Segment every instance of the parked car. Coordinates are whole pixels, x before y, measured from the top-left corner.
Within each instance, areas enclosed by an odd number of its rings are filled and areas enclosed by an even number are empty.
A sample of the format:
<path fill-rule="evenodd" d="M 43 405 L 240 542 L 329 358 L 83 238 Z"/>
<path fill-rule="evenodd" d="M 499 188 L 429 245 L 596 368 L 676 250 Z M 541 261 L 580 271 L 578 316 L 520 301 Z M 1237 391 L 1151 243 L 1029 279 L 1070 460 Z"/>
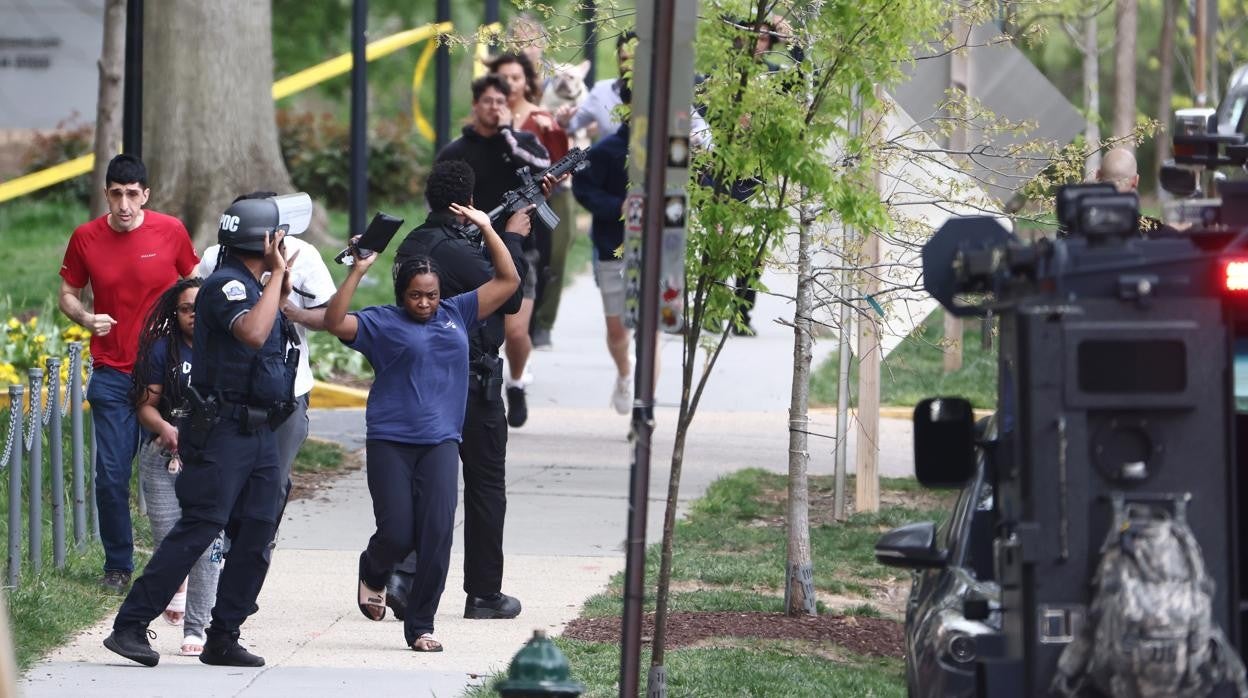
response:
<path fill-rule="evenodd" d="M 1006 665 L 981 664 L 982 642 L 990 642 L 1000 634 L 1000 588 L 994 578 L 992 549 L 994 505 L 990 459 L 980 450 L 974 474 L 960 491 L 949 518 L 940 525 L 930 521 L 904 525 L 881 536 L 875 547 L 876 558 L 881 564 L 914 570 L 905 616 L 906 678 L 910 698 L 945 698 L 980 695 L 980 688 L 1005 680 Z M 996 430 L 991 418 L 978 424 L 981 437 L 993 438 Z M 997 691 L 984 690 L 986 695 L 1006 695 Z M 993 674 L 979 677 L 980 672 Z"/>

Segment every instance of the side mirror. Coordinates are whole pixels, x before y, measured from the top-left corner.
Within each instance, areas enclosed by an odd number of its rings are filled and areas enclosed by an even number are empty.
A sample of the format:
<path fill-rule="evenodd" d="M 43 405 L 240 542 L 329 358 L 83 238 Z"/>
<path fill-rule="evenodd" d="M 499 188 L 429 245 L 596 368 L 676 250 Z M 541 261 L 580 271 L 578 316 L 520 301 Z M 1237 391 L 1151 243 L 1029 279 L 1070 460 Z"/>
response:
<path fill-rule="evenodd" d="M 913 419 L 914 431 L 914 457 L 916 477 L 923 487 L 961 489 L 976 473 L 975 429 L 973 409 L 969 401 L 963 398 L 938 397 L 923 400 L 915 407 Z"/>
<path fill-rule="evenodd" d="M 881 536 L 875 546 L 875 555 L 878 562 L 888 566 L 915 569 L 938 568 L 945 566 L 947 562 L 947 553 L 936 546 L 936 525 L 932 522 L 921 522 L 906 525 L 896 528 Z"/>
<path fill-rule="evenodd" d="M 1197 175 L 1195 171 L 1172 165 L 1163 165 L 1160 170 L 1160 186 L 1166 191 L 1179 197 L 1192 197 L 1198 190 Z"/>

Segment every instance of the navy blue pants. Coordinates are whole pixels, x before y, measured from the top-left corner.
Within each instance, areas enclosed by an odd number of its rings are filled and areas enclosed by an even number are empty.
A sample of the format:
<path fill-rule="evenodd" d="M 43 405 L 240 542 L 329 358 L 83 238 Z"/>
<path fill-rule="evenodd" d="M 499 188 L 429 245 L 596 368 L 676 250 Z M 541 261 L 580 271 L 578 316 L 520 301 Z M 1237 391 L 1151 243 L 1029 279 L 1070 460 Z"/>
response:
<path fill-rule="evenodd" d="M 183 513 L 152 556 L 140 578 L 133 585 L 114 622 L 114 628 L 147 624 L 164 610 L 200 555 L 227 524 L 231 531 L 231 544 L 218 584 L 217 599 L 208 633 L 236 633 L 245 619 L 259 608 L 254 604 L 270 567 L 267 552 L 276 530 L 284 483 L 280 482 L 276 437 L 266 425 L 248 433 L 236 423 L 226 421 L 213 426 L 202 451 L 191 446 L 183 426 L 179 447 L 184 467 L 174 486 Z"/>
<path fill-rule="evenodd" d="M 130 572 L 133 568 L 133 540 L 129 501 L 129 489 L 133 462 L 139 445 L 140 431 L 133 406 L 128 397 L 131 381 L 130 375 L 109 367 L 95 366 L 86 397 L 90 403 L 95 446 L 95 491 L 101 540 L 105 555 L 104 569 Z"/>
<path fill-rule="evenodd" d="M 470 386 L 459 454 L 463 465 L 464 499 L 465 506 L 463 531 L 464 547 L 464 591 L 468 596 L 488 597 L 501 591 L 504 566 L 503 543 L 504 522 L 507 504 L 506 493 L 506 454 L 508 430 L 501 394 L 491 401 L 485 400 Z M 396 585 L 405 586 L 419 567 L 417 556 L 413 554 L 396 566 Z"/>
<path fill-rule="evenodd" d="M 458 474 L 458 444 L 452 440 L 433 445 L 413 445 L 369 438 L 366 443 L 368 487 L 372 498 L 377 529 L 360 558 L 360 579 L 373 590 L 385 588 L 391 569 L 411 552 L 415 551 L 418 562 L 408 597 L 404 631 L 409 646 L 423 633 L 434 632 L 434 619 L 448 574 L 456 506 Z"/>

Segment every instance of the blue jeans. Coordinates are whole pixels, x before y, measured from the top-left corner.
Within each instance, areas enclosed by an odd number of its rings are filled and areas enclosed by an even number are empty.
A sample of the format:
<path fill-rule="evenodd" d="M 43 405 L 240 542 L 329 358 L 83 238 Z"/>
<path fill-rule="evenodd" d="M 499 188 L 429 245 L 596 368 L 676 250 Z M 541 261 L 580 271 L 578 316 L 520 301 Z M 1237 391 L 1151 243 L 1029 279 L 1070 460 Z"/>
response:
<path fill-rule="evenodd" d="M 129 501 L 129 488 L 133 462 L 139 445 L 140 431 L 136 416 L 128 395 L 131 384 L 131 376 L 114 368 L 96 366 L 88 390 L 87 398 L 90 404 L 95 443 L 95 483 L 100 535 L 105 554 L 104 569 L 131 572 L 133 568 L 133 540 Z"/>

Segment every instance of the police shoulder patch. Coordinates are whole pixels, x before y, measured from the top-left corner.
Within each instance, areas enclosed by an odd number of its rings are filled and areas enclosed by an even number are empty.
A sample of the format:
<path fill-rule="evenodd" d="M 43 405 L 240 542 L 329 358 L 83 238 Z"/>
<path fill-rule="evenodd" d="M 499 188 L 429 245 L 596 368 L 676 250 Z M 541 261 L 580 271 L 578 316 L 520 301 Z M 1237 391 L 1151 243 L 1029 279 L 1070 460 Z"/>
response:
<path fill-rule="evenodd" d="M 247 294 L 246 289 L 243 283 L 237 280 L 231 280 L 222 286 L 222 292 L 228 301 L 237 301 L 244 300 Z"/>

